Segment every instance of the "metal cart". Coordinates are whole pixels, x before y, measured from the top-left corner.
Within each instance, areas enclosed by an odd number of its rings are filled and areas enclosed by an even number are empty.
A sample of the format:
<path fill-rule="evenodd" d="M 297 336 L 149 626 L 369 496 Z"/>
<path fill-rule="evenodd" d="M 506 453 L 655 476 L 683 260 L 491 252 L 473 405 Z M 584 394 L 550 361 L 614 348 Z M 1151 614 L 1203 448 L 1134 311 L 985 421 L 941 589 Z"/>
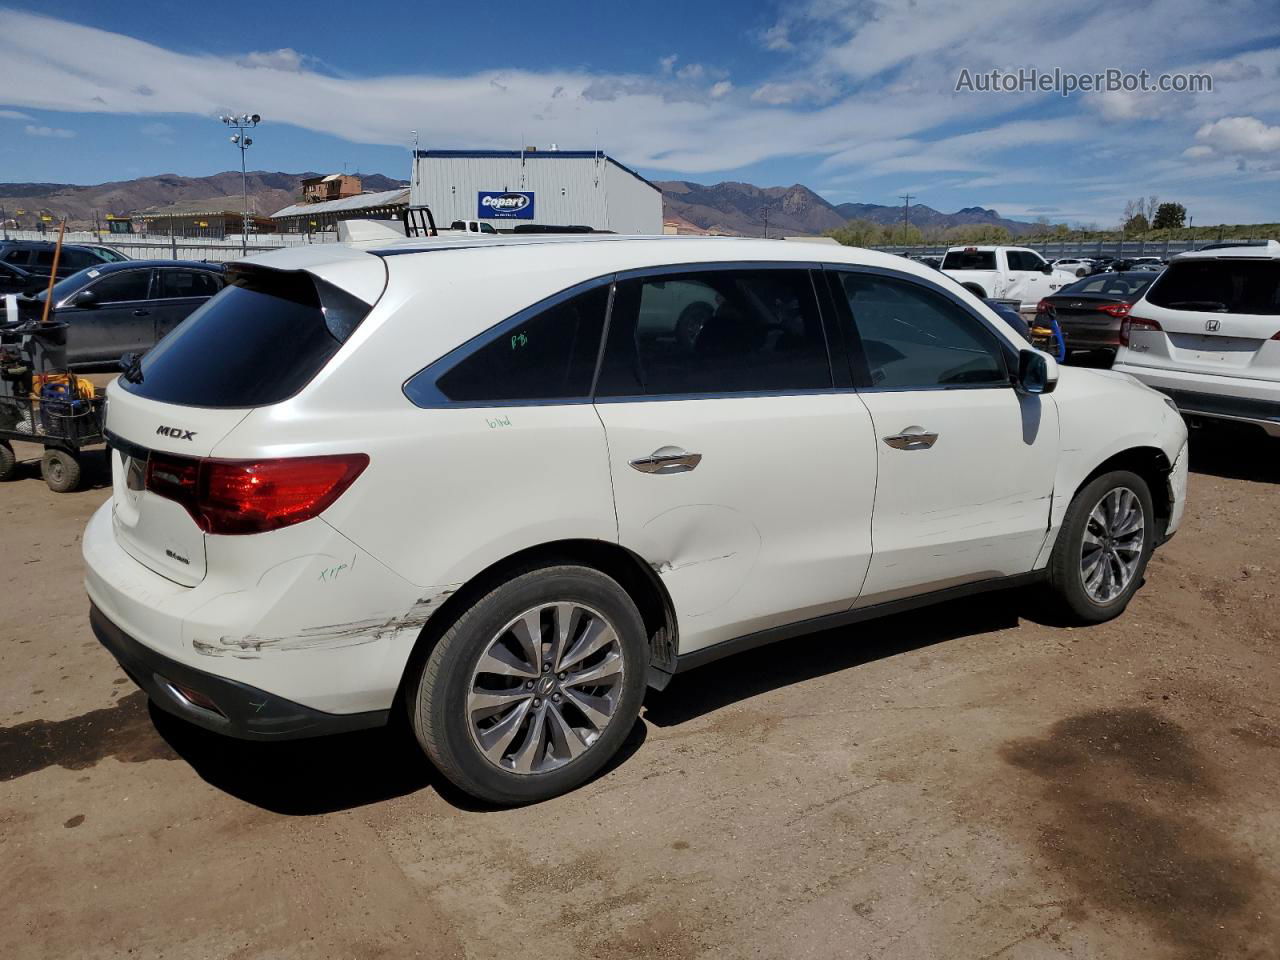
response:
<path fill-rule="evenodd" d="M 17 440 L 43 445 L 42 474 L 51 491 L 71 492 L 81 484 L 81 449 L 103 442 L 103 401 L 88 383 L 71 372 L 66 362 L 67 324 L 29 321 L 0 325 L 0 481 L 10 479 L 16 471 L 16 459 L 11 442 Z"/>

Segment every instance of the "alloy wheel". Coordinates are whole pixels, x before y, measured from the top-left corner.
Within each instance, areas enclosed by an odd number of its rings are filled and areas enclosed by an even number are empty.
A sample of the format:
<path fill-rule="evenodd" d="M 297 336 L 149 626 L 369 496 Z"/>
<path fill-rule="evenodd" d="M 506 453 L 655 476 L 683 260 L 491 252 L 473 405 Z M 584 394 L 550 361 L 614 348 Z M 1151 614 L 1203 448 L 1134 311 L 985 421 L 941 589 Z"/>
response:
<path fill-rule="evenodd" d="M 1085 527 L 1081 547 L 1080 576 L 1086 594 L 1095 604 L 1111 603 L 1129 587 L 1137 573 L 1141 560 L 1144 543 L 1145 519 L 1142 503 L 1136 493 L 1127 487 L 1116 487 L 1104 494 L 1089 515 Z"/>
<path fill-rule="evenodd" d="M 623 689 L 624 660 L 618 631 L 598 612 L 579 603 L 559 602 L 534 606 L 509 622 L 485 646 L 469 683 L 465 707 L 472 740 L 489 762 L 508 773 L 542 775 L 581 756 L 598 740 L 616 713 Z"/>

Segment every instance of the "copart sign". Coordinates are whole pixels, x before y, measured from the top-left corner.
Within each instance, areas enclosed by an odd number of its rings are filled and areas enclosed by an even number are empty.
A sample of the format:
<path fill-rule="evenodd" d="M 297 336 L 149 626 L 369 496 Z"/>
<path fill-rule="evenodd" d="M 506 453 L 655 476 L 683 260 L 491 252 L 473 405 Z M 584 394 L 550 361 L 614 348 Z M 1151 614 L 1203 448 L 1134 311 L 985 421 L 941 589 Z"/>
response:
<path fill-rule="evenodd" d="M 534 218 L 534 192 L 496 192 L 480 191 L 478 197 L 478 206 L 477 219 L 485 220 L 492 219 L 521 219 L 530 220 Z"/>

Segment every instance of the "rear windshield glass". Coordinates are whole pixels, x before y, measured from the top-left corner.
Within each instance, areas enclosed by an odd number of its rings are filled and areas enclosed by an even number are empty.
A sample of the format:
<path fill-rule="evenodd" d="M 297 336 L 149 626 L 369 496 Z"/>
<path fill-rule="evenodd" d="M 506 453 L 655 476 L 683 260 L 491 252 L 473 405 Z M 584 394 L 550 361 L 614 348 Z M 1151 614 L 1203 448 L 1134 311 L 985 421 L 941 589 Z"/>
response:
<path fill-rule="evenodd" d="M 942 267 L 943 270 L 996 270 L 995 251 L 950 251 L 945 256 Z"/>
<path fill-rule="evenodd" d="M 135 373 L 121 376 L 120 385 L 133 394 L 161 402 L 200 407 L 251 407 L 277 403 L 295 394 L 322 369 L 370 308 L 361 301 L 305 273 L 245 268 L 228 269 L 229 286 L 205 303 L 143 357 Z"/>
<path fill-rule="evenodd" d="M 1152 282 L 1156 275 L 1153 273 L 1144 275 L 1128 274 L 1104 273 L 1079 280 L 1062 288 L 1057 292 L 1057 296 L 1090 295 L 1135 297 Z"/>
<path fill-rule="evenodd" d="M 1172 263 L 1147 292 L 1147 301 L 1158 306 L 1178 310 L 1263 315 L 1280 315 L 1280 260 L 1193 260 Z"/>

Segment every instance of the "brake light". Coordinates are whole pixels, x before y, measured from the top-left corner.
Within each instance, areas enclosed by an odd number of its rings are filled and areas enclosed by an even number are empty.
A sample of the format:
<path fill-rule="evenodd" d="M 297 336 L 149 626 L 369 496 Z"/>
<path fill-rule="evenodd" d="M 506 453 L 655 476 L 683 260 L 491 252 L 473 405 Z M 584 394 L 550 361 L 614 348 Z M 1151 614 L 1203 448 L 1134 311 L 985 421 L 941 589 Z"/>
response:
<path fill-rule="evenodd" d="M 226 460 L 189 458 L 156 453 L 148 459 L 145 486 L 152 493 L 181 504 L 206 533 L 230 535 L 259 533 L 291 525 L 316 517 L 336 501 L 370 463 L 366 454 L 355 454 L 259 460 Z"/>
<path fill-rule="evenodd" d="M 1119 333 L 1119 341 L 1122 346 L 1129 346 L 1131 333 L 1147 331 L 1161 331 L 1162 327 L 1157 321 L 1128 314 L 1124 316 Z"/>
<path fill-rule="evenodd" d="M 1131 309 L 1131 304 L 1127 303 L 1121 303 L 1115 304 L 1104 305 L 1100 307 L 1100 311 L 1114 317 L 1126 317 Z M 1156 329 L 1160 329 L 1157 324 Z"/>
<path fill-rule="evenodd" d="M 1038 314 L 1050 314 L 1054 312 L 1053 306 L 1046 299 L 1042 299 L 1037 303 L 1036 312 Z"/>

